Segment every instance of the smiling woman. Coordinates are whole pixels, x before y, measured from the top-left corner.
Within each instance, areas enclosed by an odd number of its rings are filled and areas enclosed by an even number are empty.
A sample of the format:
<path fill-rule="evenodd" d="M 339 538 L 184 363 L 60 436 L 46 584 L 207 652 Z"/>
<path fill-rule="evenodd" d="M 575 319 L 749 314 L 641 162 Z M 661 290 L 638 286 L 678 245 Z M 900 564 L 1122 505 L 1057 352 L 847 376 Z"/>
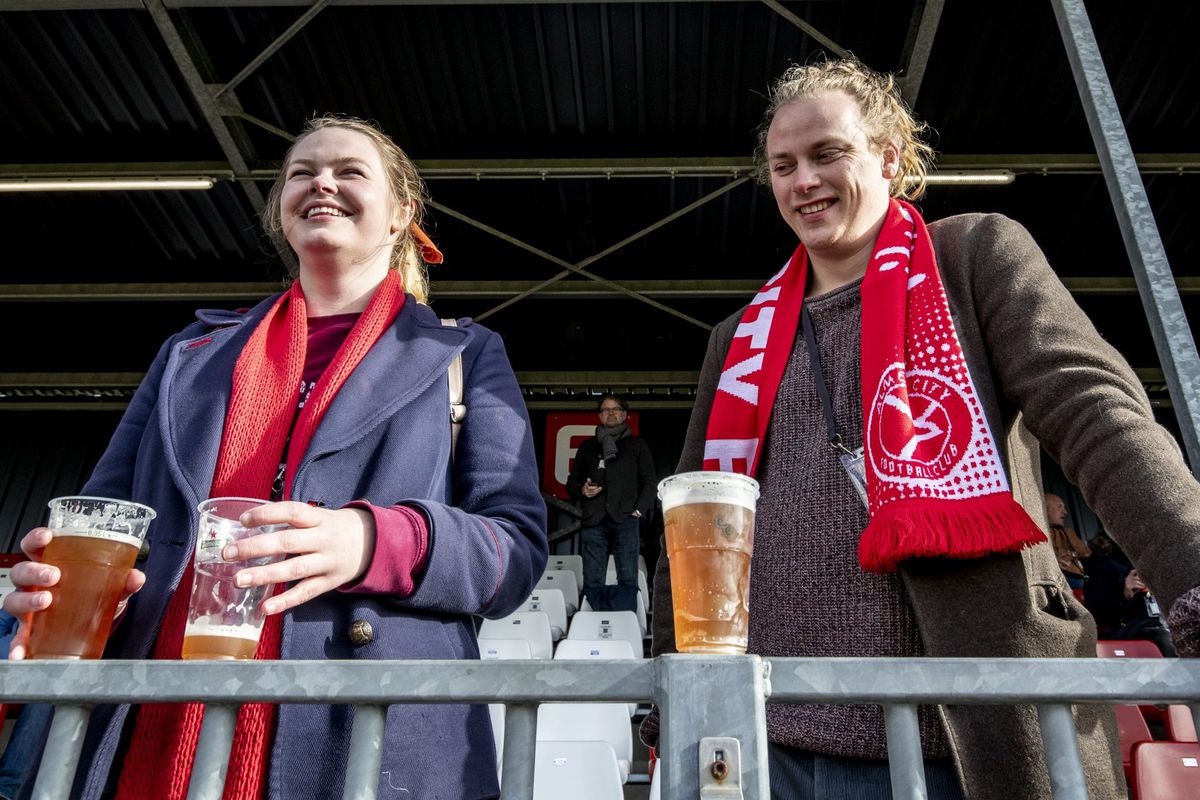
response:
<path fill-rule="evenodd" d="M 525 601 L 548 558 L 544 518 L 526 409 L 498 335 L 467 320 L 446 328 L 427 306 L 423 264 L 441 257 L 418 227 L 425 190 L 410 160 L 387 136 L 361 120 L 323 116 L 311 122 L 289 151 L 265 212 L 267 229 L 297 257 L 297 278 L 290 289 L 245 312 L 199 311 L 198 321 L 165 343 L 83 493 L 136 500 L 157 510 L 145 572 L 132 570 L 125 587 L 129 603 L 107 646 L 106 657 L 179 659 L 193 580 L 191 557 L 201 499 L 234 496 L 270 500 L 240 518 L 245 527 L 282 526 L 223 549 L 224 560 L 265 564 L 237 571 L 237 584 L 278 587 L 262 607 L 267 615 L 255 659 L 339 659 L 478 658 L 474 618 L 505 616 Z M 341 795 L 352 708 L 250 705 L 240 710 L 224 793 L 227 800 Z M 143 705 L 132 722 L 123 706 L 93 713 L 75 792 L 91 799 L 114 787 L 118 800 L 181 800 L 186 795 L 203 708 L 195 704 Z M 491 798 L 498 794 L 490 720 L 485 707 L 396 705 L 388 713 L 379 783 L 406 796 Z M 53 532 L 38 527 L 21 542 L 31 561 L 11 572 L 18 591 L 5 598 L 5 609 L 26 620 L 46 608 L 60 575 L 39 562 Z M 461 425 L 453 460 L 446 365 L 461 356 L 468 415 Z M 13 639 L 12 659 L 24 657 L 27 622 Z"/>

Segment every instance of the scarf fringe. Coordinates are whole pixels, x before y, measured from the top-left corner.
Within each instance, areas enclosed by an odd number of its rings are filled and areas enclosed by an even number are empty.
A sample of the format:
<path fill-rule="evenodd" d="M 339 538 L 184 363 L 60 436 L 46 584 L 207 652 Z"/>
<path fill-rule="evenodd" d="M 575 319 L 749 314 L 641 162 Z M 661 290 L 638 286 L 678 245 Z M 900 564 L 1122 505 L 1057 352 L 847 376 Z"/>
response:
<path fill-rule="evenodd" d="M 936 499 L 907 500 L 889 503 L 876 512 L 859 540 L 858 555 L 860 564 L 865 571 L 877 573 L 896 572 L 901 561 L 927 557 L 972 559 L 994 554 L 1018 552 L 1027 547 L 1047 541 L 1046 536 L 1008 492 L 949 503 Z"/>

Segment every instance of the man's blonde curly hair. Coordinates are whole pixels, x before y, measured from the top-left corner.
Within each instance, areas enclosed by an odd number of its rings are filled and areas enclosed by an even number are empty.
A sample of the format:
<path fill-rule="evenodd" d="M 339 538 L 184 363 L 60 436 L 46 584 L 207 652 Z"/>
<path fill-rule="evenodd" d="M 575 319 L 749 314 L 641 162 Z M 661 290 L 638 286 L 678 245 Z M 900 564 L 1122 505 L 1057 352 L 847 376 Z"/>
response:
<path fill-rule="evenodd" d="M 924 194 L 927 174 L 933 160 L 933 149 L 921 139 L 929 127 L 915 118 L 901 96 L 893 75 L 873 71 L 854 58 L 791 66 L 771 87 L 768 95 L 769 103 L 756 134 L 755 162 L 757 180 L 763 184 L 769 184 L 766 148 L 767 132 L 777 112 L 786 105 L 827 92 L 838 91 L 846 93 L 858 103 L 869 140 L 880 149 L 890 141 L 899 149 L 898 173 L 890 182 L 889 190 L 892 197 L 915 201 Z"/>

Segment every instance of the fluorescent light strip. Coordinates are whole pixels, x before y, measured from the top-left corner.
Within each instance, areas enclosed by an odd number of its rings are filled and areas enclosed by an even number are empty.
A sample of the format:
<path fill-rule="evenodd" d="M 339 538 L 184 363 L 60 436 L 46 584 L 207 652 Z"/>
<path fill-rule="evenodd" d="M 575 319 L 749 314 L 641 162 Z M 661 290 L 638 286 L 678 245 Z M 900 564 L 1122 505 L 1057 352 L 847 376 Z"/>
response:
<path fill-rule="evenodd" d="M 1016 175 L 1010 171 L 963 171 L 961 172 L 937 172 L 926 175 L 926 185 L 1006 185 L 1014 182 Z"/>
<path fill-rule="evenodd" d="M 160 179 L 77 179 L 72 178 L 51 180 L 0 180 L 0 193 L 13 192 L 103 191 L 166 191 L 189 190 L 209 190 L 215 185 L 212 178 L 198 177 L 200 178 Z"/>

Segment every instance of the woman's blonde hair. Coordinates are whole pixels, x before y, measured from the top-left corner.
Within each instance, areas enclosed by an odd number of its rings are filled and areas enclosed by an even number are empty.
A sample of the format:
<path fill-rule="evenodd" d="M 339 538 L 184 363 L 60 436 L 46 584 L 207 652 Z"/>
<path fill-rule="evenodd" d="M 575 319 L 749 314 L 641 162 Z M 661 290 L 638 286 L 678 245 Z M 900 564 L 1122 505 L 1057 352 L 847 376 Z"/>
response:
<path fill-rule="evenodd" d="M 383 164 L 392 201 L 398 206 L 410 205 L 413 213 L 412 222 L 420 226 L 424 216 L 427 190 L 412 161 L 407 154 L 373 123 L 356 117 L 328 114 L 310 119 L 286 153 L 279 173 L 269 192 L 261 222 L 279 253 L 292 252 L 282 230 L 281 197 L 288 165 L 296 148 L 303 139 L 320 130 L 338 128 L 357 132 L 367 137 L 374 143 Z M 405 290 L 422 303 L 427 302 L 429 292 L 428 279 L 420 248 L 407 226 L 400 234 L 389 257 L 389 267 L 399 270 Z M 297 264 L 291 263 L 288 268 L 295 274 Z"/>
<path fill-rule="evenodd" d="M 769 103 L 756 136 L 755 161 L 759 183 L 769 184 L 766 149 L 767 132 L 777 112 L 786 105 L 830 91 L 843 91 L 858 103 L 868 136 L 874 146 L 881 148 L 891 141 L 899 150 L 898 174 L 890 181 L 889 191 L 892 197 L 915 200 L 923 196 L 928 171 L 933 161 L 933 149 L 921 139 L 929 127 L 915 118 L 901 96 L 893 75 L 873 71 L 854 58 L 791 66 L 771 87 L 768 96 Z"/>

